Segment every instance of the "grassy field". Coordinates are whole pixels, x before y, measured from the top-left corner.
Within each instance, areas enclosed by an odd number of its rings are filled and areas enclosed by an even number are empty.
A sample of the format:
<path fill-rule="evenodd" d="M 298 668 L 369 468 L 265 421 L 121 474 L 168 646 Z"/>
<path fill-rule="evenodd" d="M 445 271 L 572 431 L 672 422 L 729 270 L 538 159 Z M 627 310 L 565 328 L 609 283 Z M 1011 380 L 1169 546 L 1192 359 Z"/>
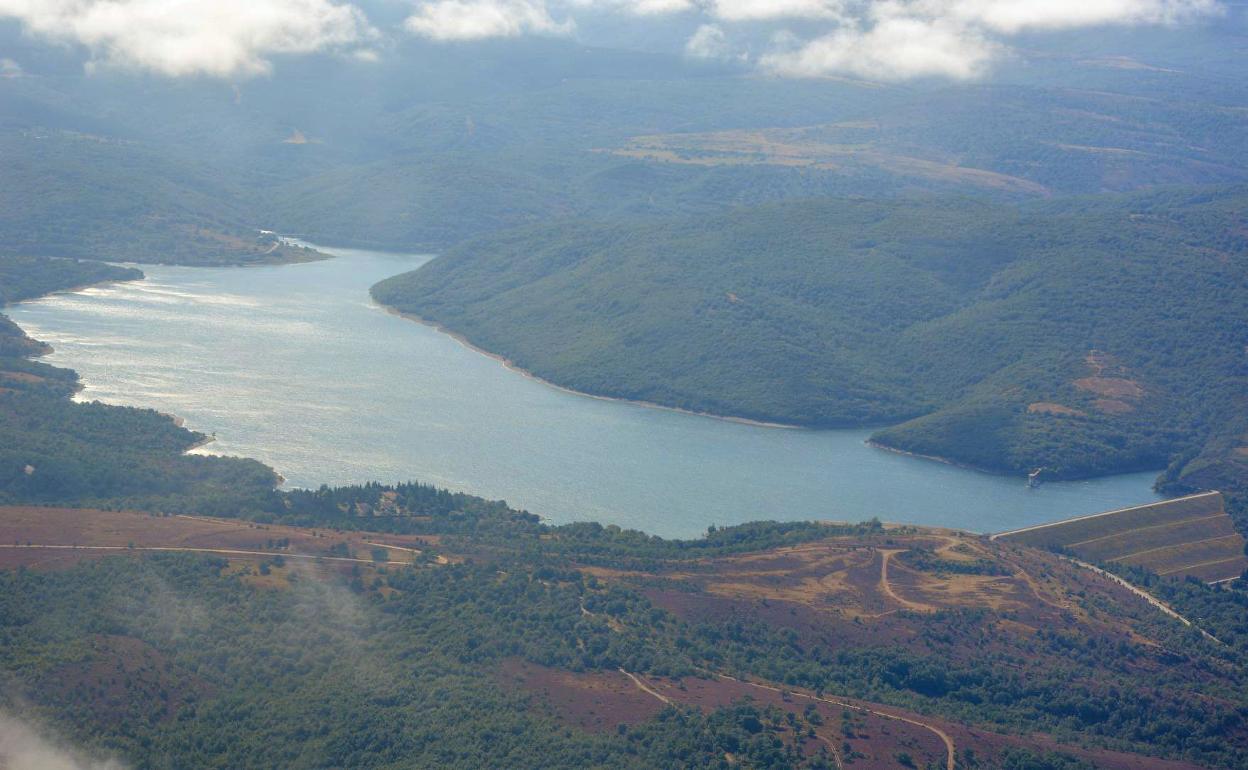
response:
<path fill-rule="evenodd" d="M 1244 552 L 1245 542 L 1225 510 L 1223 496 L 1217 492 L 1208 492 L 1153 504 L 1135 507 L 999 534 L 995 538 L 1037 547 L 1061 547 L 1081 557 L 1098 562 L 1118 562 L 1141 566 L 1162 575 L 1192 575 L 1211 583 L 1236 577 L 1248 566 Z"/>
<path fill-rule="evenodd" d="M 1022 195 L 1043 196 L 1050 192 L 1043 185 L 1010 175 L 957 164 L 937 151 L 925 149 L 926 156 L 910 155 L 882 148 L 877 141 L 862 140 L 875 133 L 874 126 L 864 127 L 856 123 L 788 129 L 781 128 L 635 136 L 623 146 L 609 151 L 613 155 L 652 162 L 711 167 L 720 166 L 774 166 L 811 169 L 850 175 L 882 173 L 902 178 L 963 187 L 974 190 L 992 190 Z"/>

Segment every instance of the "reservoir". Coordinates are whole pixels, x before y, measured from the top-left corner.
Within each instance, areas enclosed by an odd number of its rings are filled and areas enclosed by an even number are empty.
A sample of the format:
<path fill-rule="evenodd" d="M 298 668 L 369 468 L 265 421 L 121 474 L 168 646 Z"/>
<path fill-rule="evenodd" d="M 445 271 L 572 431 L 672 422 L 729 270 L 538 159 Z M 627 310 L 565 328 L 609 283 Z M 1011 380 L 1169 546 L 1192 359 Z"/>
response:
<path fill-rule="evenodd" d="M 387 312 L 372 302 L 367 289 L 378 280 L 412 269 L 430 257 L 325 248 L 337 258 L 308 264 L 250 268 L 142 267 L 148 279 L 52 296 L 8 308 L 15 322 L 56 349 L 45 362 L 78 370 L 85 388 L 78 398 L 151 408 L 181 416 L 189 427 L 217 437 L 199 452 L 251 456 L 273 466 L 292 486 L 416 480 L 509 502 L 558 523 L 588 519 L 671 537 L 695 537 L 708 527 L 761 519 L 881 520 L 960 528 L 986 533 L 1155 500 L 1151 472 L 1028 488 L 1022 479 L 1000 477 L 870 448 L 865 430 L 817 431 L 761 427 L 566 393 L 521 375 L 431 328 Z"/>

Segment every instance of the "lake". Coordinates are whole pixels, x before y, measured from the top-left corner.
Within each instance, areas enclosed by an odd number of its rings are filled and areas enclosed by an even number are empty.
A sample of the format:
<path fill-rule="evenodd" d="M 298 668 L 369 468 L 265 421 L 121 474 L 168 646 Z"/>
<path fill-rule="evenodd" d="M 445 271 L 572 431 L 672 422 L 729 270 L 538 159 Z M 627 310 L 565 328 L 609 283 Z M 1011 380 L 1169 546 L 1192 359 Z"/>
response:
<path fill-rule="evenodd" d="M 292 486 L 416 480 L 510 502 L 559 523 L 591 519 L 673 537 L 697 536 L 709 526 L 763 519 L 881 520 L 961 528 L 985 533 L 1155 500 L 1149 473 L 1027 488 L 1024 482 L 870 448 L 865 430 L 816 431 L 760 427 L 567 393 L 523 376 L 429 327 L 392 315 L 370 301 L 368 287 L 381 279 L 415 267 L 430 257 L 325 248 L 337 258 L 316 263 L 243 269 L 143 266 L 147 280 L 55 295 L 9 308 L 15 321 L 56 349 L 45 361 L 79 371 L 86 388 L 78 398 L 153 408 L 183 417 L 189 427 L 217 437 L 199 452 L 253 456 L 275 467 Z"/>

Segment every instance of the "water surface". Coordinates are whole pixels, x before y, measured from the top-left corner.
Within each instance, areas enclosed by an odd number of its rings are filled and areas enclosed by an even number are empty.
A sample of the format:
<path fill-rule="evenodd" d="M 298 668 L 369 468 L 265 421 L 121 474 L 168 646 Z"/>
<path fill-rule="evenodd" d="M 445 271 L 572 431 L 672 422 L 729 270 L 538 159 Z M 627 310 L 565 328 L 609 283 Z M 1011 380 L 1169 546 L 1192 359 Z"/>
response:
<path fill-rule="evenodd" d="M 722 525 L 763 518 L 861 520 L 875 516 L 884 520 L 995 531 L 1158 499 L 1150 490 L 1153 474 L 1133 474 L 1082 482 L 1052 483 L 1033 490 L 1018 481 L 873 449 L 864 444 L 868 431 L 814 431 L 765 428 L 568 394 L 519 375 L 437 331 L 386 312 L 371 301 L 367 290 L 374 282 L 422 264 L 428 257 L 329 248 L 339 258 L 310 264 L 240 269 L 143 266 L 147 280 L 57 295 L 10 308 L 14 320 L 56 349 L 47 362 L 78 370 L 86 387 L 80 398 L 153 408 L 183 417 L 189 427 L 217 437 L 203 452 L 252 456 L 272 465 L 294 486 L 414 479 L 507 501 L 558 522 L 596 520 L 670 536 L 696 536 L 712 524 Z"/>

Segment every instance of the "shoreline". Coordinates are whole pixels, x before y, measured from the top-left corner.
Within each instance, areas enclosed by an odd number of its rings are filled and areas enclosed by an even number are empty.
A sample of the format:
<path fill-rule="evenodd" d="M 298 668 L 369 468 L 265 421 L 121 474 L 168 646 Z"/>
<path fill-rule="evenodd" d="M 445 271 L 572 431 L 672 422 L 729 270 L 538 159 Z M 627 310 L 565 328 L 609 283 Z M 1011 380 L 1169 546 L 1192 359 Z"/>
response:
<path fill-rule="evenodd" d="M 888 445 L 869 438 L 864 443 L 871 448 L 903 456 L 932 461 L 962 469 L 1000 477 L 1026 479 L 1025 475 L 998 472 L 984 467 L 951 459 L 943 456 L 913 452 Z"/>
<path fill-rule="evenodd" d="M 548 380 L 518 365 L 504 355 L 482 348 L 463 335 L 438 322 L 401 310 L 376 299 L 369 294 L 372 303 L 387 313 L 433 329 L 472 351 L 502 364 L 506 369 L 552 389 L 571 395 L 602 401 L 619 403 L 762 428 L 793 430 L 821 430 L 809 426 L 763 421 L 680 408 L 648 401 L 601 395 L 577 390 Z M 1025 480 L 1027 475 L 999 471 L 937 455 L 914 452 L 887 445 L 869 437 L 862 443 L 870 448 L 895 454 L 935 462 L 952 467 L 1000 478 Z M 1137 471 L 1124 471 L 1100 476 L 1053 479 L 1058 484 L 1121 475 Z"/>
<path fill-rule="evenodd" d="M 200 448 L 208 445 L 212 443 L 216 440 L 215 436 L 207 435 L 205 437 L 191 444 L 182 454 L 188 454 Z M 180 418 L 175 417 L 174 420 L 177 425 L 179 421 L 183 422 Z M 174 417 L 165 413 L 159 413 L 170 417 Z M 181 424 L 179 427 L 183 427 Z"/>
<path fill-rule="evenodd" d="M 29 297 L 0 307 L 15 306 L 25 303 L 39 301 L 55 295 L 78 293 L 91 288 L 147 280 L 149 276 L 145 274 L 133 279 L 112 279 L 64 288 L 33 297 Z M 29 356 L 31 360 L 50 355 L 56 352 L 54 347 L 48 343 L 31 337 L 27 329 L 18 324 L 26 339 L 41 347 Z M 194 442 L 181 452 L 183 456 L 189 455 L 211 444 L 217 440 L 215 435 L 204 434 L 203 438 Z M 80 378 L 77 371 L 66 367 L 58 367 L 74 373 L 75 379 L 73 391 L 69 397 L 71 401 L 82 403 L 78 398 L 88 387 Z M 176 414 L 152 409 L 158 414 L 170 420 L 176 427 L 197 433 L 193 428 L 188 428 L 185 418 Z M 277 480 L 276 488 L 286 484 L 286 478 L 274 468 L 270 468 Z M 332 259 L 334 255 L 325 255 L 322 251 L 323 259 Z M 151 407 L 136 406 L 130 408 L 151 409 Z M 113 406 L 128 406 L 124 404 L 113 404 Z M 212 456 L 205 453 L 199 456 Z"/>
<path fill-rule="evenodd" d="M 552 382 L 518 365 L 507 357 L 476 345 L 465 335 L 452 330 L 440 323 L 399 309 L 378 300 L 370 295 L 370 302 L 387 313 L 407 320 L 414 321 L 452 339 L 464 348 L 502 364 L 505 368 L 554 390 L 568 394 L 603 401 L 623 403 L 645 408 L 655 409 L 756 427 L 796 430 L 823 430 L 815 427 L 765 421 L 697 411 L 647 401 L 588 393 Z M 1002 478 L 1022 478 L 1013 474 L 998 472 L 939 456 L 911 452 L 886 445 L 868 438 L 860 439 L 861 443 L 871 448 L 938 462 L 946 465 Z M 62 289 L 52 293 L 73 293 L 97 286 L 145 280 L 147 275 L 139 278 L 117 279 Z M 204 448 L 215 439 L 207 435 L 203 440 L 194 442 L 183 453 L 208 455 Z M 162 413 L 178 426 L 186 428 L 186 420 L 176 414 Z M 281 488 L 288 480 L 274 468 L 270 468 L 276 479 L 276 485 Z M 37 302 L 41 297 L 32 297 L 21 302 Z M 79 389 L 86 387 L 79 381 Z M 329 260 L 338 256 L 328 255 Z"/>
<path fill-rule="evenodd" d="M 937 462 L 962 469 L 1002 478 L 1017 479 L 1026 479 L 1028 475 L 1002 472 L 936 455 L 924 454 L 901 449 L 878 442 L 873 439 L 869 439 L 864 443 L 873 448 L 900 455 Z M 1102 475 L 1059 477 L 1042 482 L 1042 485 L 1052 483 L 1066 484 L 1127 475 L 1165 472 L 1164 468 L 1154 469 L 1124 470 Z M 1154 488 L 1154 493 L 1162 497 L 1157 502 L 1163 500 L 1178 499 L 1165 496 Z"/>
<path fill-rule="evenodd" d="M 36 302 L 58 295 L 79 293 L 88 289 L 103 287 L 124 283 L 129 283 L 147 280 L 148 276 L 136 267 L 135 269 L 140 271 L 141 275 L 135 278 L 117 278 L 105 279 L 100 281 L 56 289 L 39 295 L 22 298 L 6 304 L 0 304 L 0 309 Z M 126 263 L 102 262 L 106 264 L 123 267 L 129 267 Z M 50 348 L 52 347 L 46 343 L 39 341 Z"/>
<path fill-rule="evenodd" d="M 426 326 L 450 338 L 469 350 L 502 364 L 505 368 L 526 378 L 563 393 L 596 400 L 630 405 L 762 428 L 790 430 L 813 430 L 806 426 L 757 420 L 692 410 L 648 401 L 609 396 L 581 391 L 550 381 L 516 364 L 505 356 L 478 346 L 461 333 L 452 330 L 442 324 L 409 312 L 402 311 L 373 298 L 373 303 L 385 312 Z"/>

